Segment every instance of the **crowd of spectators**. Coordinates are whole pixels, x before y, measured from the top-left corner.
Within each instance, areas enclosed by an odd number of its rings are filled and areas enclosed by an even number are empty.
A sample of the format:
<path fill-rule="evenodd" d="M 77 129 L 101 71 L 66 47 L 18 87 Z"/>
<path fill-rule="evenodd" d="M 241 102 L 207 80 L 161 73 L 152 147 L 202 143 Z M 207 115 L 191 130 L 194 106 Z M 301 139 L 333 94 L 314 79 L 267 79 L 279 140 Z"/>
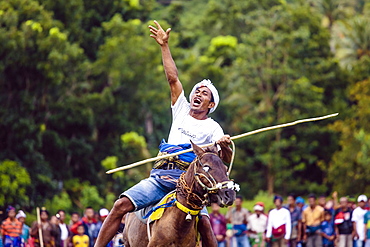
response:
<path fill-rule="evenodd" d="M 109 213 L 109 209 L 103 208 L 96 213 L 92 207 L 87 207 L 84 211 L 82 218 L 79 213 L 75 212 L 71 214 L 69 223 L 66 222 L 66 212 L 60 209 L 55 215 L 51 215 L 44 207 L 40 211 L 40 222 L 36 221 L 32 223 L 31 227 L 26 225 L 25 220 L 27 216 L 24 211 L 20 210 L 17 213 L 15 207 L 9 206 L 7 209 L 7 218 L 1 223 L 1 230 L 0 247 L 81 247 L 93 247 L 103 222 Z M 124 222 L 122 222 L 120 230 L 117 234 L 117 238 L 113 239 L 106 247 L 122 246 L 120 235 L 124 226 Z"/>
<path fill-rule="evenodd" d="M 338 201 L 336 192 L 329 201 L 324 195 L 318 198 L 313 194 L 309 195 L 306 204 L 304 198 L 289 194 L 285 202 L 282 196 L 276 195 L 273 200 L 275 208 L 266 209 L 264 203 L 260 202 L 256 202 L 251 213 L 242 206 L 242 198 L 238 196 L 233 207 L 230 207 L 225 215 L 220 213 L 220 209 L 216 204 L 212 204 L 212 211 L 210 214 L 211 224 L 217 239 L 219 247 L 305 247 L 331 247 L 335 246 L 342 247 L 370 247 L 370 200 L 364 195 L 358 196 L 357 200 L 350 200 L 346 197 L 341 197 Z"/>
<path fill-rule="evenodd" d="M 266 209 L 264 202 L 256 202 L 251 211 L 243 207 L 243 200 L 242 196 L 237 196 L 233 206 L 228 208 L 226 214 L 221 213 L 220 208 L 216 203 L 212 203 L 209 215 L 212 228 L 218 242 L 219 247 L 304 247 L 331 247 L 335 246 L 342 247 L 370 247 L 370 200 L 364 195 L 358 196 L 357 200 L 350 200 L 346 197 L 342 197 L 338 200 L 335 192 L 330 200 L 323 196 L 317 197 L 312 194 L 308 196 L 306 205 L 304 198 L 290 195 L 285 199 L 277 194 L 273 199 L 274 207 Z M 81 217 L 76 211 L 68 216 L 69 222 L 66 222 L 66 211 L 60 210 L 52 215 L 43 207 L 40 212 L 40 223 L 36 221 L 32 223 L 30 227 L 26 225 L 25 220 L 27 216 L 22 210 L 17 210 L 9 205 L 7 209 L 7 218 L 1 223 L 1 230 L 0 247 L 41 247 L 41 240 L 44 247 L 93 247 L 103 222 L 110 212 L 104 207 L 97 212 L 91 207 L 87 207 Z M 116 237 L 106 247 L 123 247 L 121 234 L 124 227 L 124 218 Z"/>

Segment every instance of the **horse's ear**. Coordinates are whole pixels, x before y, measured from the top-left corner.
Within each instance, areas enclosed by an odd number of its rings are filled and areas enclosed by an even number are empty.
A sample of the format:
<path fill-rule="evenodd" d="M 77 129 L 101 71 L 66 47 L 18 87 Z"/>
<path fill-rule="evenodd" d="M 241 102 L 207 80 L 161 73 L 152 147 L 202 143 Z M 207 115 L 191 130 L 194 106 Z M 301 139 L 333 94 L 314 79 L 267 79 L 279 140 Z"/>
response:
<path fill-rule="evenodd" d="M 203 149 L 195 144 L 190 140 L 194 153 L 198 156 L 200 156 L 204 154 L 205 152 Z"/>
<path fill-rule="evenodd" d="M 218 148 L 216 143 L 213 143 L 215 144 L 209 147 L 208 148 L 209 151 L 213 153 L 218 154 Z"/>

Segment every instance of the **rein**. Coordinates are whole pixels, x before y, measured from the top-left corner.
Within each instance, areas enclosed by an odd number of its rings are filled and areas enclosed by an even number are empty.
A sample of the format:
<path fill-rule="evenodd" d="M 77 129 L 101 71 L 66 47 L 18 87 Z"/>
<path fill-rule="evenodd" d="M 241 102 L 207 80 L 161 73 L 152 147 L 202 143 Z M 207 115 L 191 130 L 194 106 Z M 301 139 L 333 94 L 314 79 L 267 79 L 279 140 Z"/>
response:
<path fill-rule="evenodd" d="M 217 182 L 214 178 L 209 172 L 209 167 L 204 165 L 200 160 L 206 155 L 214 155 L 219 157 L 216 153 L 206 152 L 201 157 L 197 157 L 194 161 L 194 178 L 195 178 L 190 186 L 187 183 L 185 179 L 185 173 L 181 174 L 178 183 L 177 187 L 177 191 L 185 197 L 187 204 L 191 207 L 196 210 L 202 210 L 203 206 L 209 204 L 208 194 L 217 193 L 221 189 L 232 189 L 236 191 L 240 191 L 240 186 L 233 181 L 229 180 L 221 182 Z M 192 191 L 194 187 L 196 181 L 205 191 L 204 195 L 200 196 Z M 198 163 L 202 167 L 205 173 L 198 173 L 197 171 Z M 201 181 L 201 178 L 206 179 L 210 186 L 207 185 Z"/>

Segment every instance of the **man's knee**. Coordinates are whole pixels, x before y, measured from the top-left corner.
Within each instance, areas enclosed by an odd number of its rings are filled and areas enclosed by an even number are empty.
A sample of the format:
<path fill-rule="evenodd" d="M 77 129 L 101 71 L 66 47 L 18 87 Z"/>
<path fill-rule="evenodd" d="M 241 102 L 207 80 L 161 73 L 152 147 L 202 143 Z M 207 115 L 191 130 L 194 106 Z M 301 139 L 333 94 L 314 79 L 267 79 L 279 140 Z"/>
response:
<path fill-rule="evenodd" d="M 123 197 L 115 201 L 112 211 L 113 212 L 123 216 L 125 214 L 134 210 L 134 206 L 132 202 L 126 197 Z"/>

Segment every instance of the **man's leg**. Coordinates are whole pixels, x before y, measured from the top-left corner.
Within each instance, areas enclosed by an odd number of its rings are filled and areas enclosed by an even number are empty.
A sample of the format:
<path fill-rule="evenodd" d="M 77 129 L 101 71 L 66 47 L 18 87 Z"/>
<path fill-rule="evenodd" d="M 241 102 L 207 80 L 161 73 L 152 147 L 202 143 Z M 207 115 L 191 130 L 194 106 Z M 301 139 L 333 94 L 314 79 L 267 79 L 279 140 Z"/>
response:
<path fill-rule="evenodd" d="M 103 224 L 100 230 L 98 237 L 94 246 L 97 247 L 105 247 L 113 238 L 117 232 L 119 228 L 122 218 L 127 212 L 130 212 L 134 210 L 134 206 L 130 200 L 126 197 L 122 197 L 115 202 L 113 207 L 111 211 L 108 215 Z"/>
<path fill-rule="evenodd" d="M 320 233 L 317 233 L 314 235 L 315 237 L 314 245 L 317 246 L 322 246 L 322 237 Z"/>
<path fill-rule="evenodd" d="M 247 235 L 244 235 L 243 238 L 244 239 L 243 242 L 243 246 L 246 247 L 251 247 L 250 244 L 250 243 L 249 239 Z"/>
<path fill-rule="evenodd" d="M 309 235 L 307 238 L 306 247 L 315 247 L 314 243 L 313 239 L 314 241 L 314 235 Z"/>
<path fill-rule="evenodd" d="M 217 241 L 214 233 L 213 233 L 209 219 L 207 216 L 204 216 L 199 220 L 198 225 L 198 229 L 201 236 L 202 242 L 202 246 L 211 247 L 217 247 Z"/>

